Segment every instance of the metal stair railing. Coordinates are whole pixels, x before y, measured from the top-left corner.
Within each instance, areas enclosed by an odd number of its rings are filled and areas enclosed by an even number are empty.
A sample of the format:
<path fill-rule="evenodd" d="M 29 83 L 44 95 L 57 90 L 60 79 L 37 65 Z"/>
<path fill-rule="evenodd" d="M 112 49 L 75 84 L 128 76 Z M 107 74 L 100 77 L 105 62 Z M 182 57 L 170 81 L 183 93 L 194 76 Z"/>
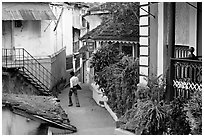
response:
<path fill-rule="evenodd" d="M 44 89 L 47 91 L 49 91 L 51 84 L 51 83 L 55 82 L 55 77 L 37 60 L 29 53 L 23 48 L 9 49 L 2 48 L 2 66 L 8 68 L 17 68 L 25 74 L 27 75 L 35 81 L 39 85 Z"/>

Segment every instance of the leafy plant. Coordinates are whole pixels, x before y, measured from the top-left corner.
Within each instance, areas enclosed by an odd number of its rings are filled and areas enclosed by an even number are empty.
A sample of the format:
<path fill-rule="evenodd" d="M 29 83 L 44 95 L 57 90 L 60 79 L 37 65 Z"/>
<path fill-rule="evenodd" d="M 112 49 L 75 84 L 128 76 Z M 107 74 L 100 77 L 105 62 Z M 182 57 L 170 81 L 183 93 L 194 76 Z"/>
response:
<path fill-rule="evenodd" d="M 179 98 L 175 98 L 170 104 L 170 108 L 168 112 L 169 118 L 168 122 L 166 123 L 169 130 L 168 129 L 168 134 L 173 135 L 188 135 L 191 131 L 190 126 L 190 122 L 188 120 L 186 106 L 186 100 L 184 98 L 178 97 Z"/>
<path fill-rule="evenodd" d="M 125 113 L 128 109 L 132 108 L 133 105 L 135 100 L 135 96 L 134 93 L 137 87 L 138 77 L 138 61 L 130 57 L 124 56 L 119 62 L 108 67 L 107 66 L 103 73 L 104 75 L 104 77 L 107 81 L 107 85 L 104 89 L 104 94 L 108 96 L 108 103 L 111 108 L 119 117 Z"/>
<path fill-rule="evenodd" d="M 100 88 L 105 88 L 107 85 L 107 83 L 104 72 L 104 68 L 105 68 L 120 61 L 120 60 L 123 56 L 119 51 L 119 47 L 113 44 L 109 44 L 104 47 L 100 48 L 95 54 L 94 52 L 91 62 L 91 67 L 94 67 L 95 75 L 94 74 L 94 79 L 96 83 L 97 84 L 98 84 Z"/>
<path fill-rule="evenodd" d="M 131 131 L 132 131 L 137 134 L 156 135 L 162 134 L 168 131 L 167 130 L 165 123 L 167 118 L 167 114 L 166 113 L 167 107 L 163 104 L 152 102 L 152 100 L 148 100 L 144 101 L 139 100 L 135 105 L 135 107 L 134 107 L 125 113 L 126 114 L 122 116 L 120 120 L 121 121 L 126 124 L 122 125 L 121 124 L 121 128 Z"/>
<path fill-rule="evenodd" d="M 136 90 L 135 94 L 137 102 L 134 107 L 125 113 L 125 114 L 120 120 L 125 123 L 125 124 L 120 127 L 122 128 L 134 131 L 137 134 L 145 134 L 152 135 L 163 134 L 168 131 L 167 130 L 166 125 L 165 123 L 168 118 L 167 112 L 168 106 L 168 105 L 163 102 L 163 95 L 165 84 L 161 79 L 161 76 L 157 77 L 149 77 L 146 79 L 148 83 L 147 85 L 142 84 L 138 84 L 137 90 Z"/>
<path fill-rule="evenodd" d="M 200 90 L 201 91 L 194 92 L 191 97 L 191 98 L 188 102 L 188 107 L 192 116 L 192 117 L 189 118 L 192 120 L 191 128 L 192 130 L 191 134 L 196 135 L 201 135 L 202 133 L 202 91 Z"/>

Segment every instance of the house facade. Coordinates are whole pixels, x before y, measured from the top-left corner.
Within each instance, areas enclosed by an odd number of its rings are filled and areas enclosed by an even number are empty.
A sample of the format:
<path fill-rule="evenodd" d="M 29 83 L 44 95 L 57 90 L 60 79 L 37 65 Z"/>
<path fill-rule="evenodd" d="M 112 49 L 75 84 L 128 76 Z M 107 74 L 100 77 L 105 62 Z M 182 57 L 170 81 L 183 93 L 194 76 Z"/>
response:
<path fill-rule="evenodd" d="M 202 4 L 198 2 L 179 2 L 175 3 L 161 2 L 140 2 L 139 11 L 139 41 L 138 39 L 139 46 L 136 46 L 137 50 L 132 49 L 133 53 L 132 55 L 139 58 L 139 83 L 147 83 L 143 76 L 150 76 L 148 77 L 163 75 L 167 84 L 166 98 L 170 100 L 177 95 L 182 95 L 188 98 L 191 91 L 192 92 L 202 90 L 202 47 Z M 101 13 L 94 11 L 93 13 L 89 12 L 90 13 L 84 17 L 90 22 L 90 31 L 86 35 L 82 37 L 82 41 L 85 41 L 86 46 L 86 40 L 94 40 L 94 48 L 95 50 L 101 46 L 107 41 L 112 42 L 116 41 L 110 38 L 105 39 L 105 33 L 102 31 L 110 31 L 106 29 L 107 22 L 103 25 L 100 18 Z M 93 76 L 94 70 L 90 67 L 90 63 L 87 59 L 83 65 L 84 71 L 84 82 L 89 83 L 94 83 Z M 192 49 L 194 50 L 195 59 L 189 58 L 191 53 Z M 121 42 L 123 40 L 118 38 L 117 42 Z M 91 86 L 96 90 L 98 88 Z M 174 5 L 172 9 L 172 4 Z M 100 94 L 102 92 L 97 92 Z"/>
<path fill-rule="evenodd" d="M 163 2 L 155 3 L 142 2 L 140 5 L 140 37 L 140 57 L 140 82 L 144 82 L 142 75 L 155 76 L 159 76 L 161 73 L 165 76 L 167 84 L 166 98 L 169 100 L 178 95 L 189 96 L 189 93 L 193 91 L 202 90 L 202 71 L 202 32 L 202 3 L 196 2 L 179 2 L 173 3 Z M 195 58 L 188 58 L 192 47 L 194 51 Z"/>
<path fill-rule="evenodd" d="M 67 32 L 72 32 L 72 23 L 70 23 L 70 19 L 72 16 L 71 8 L 69 5 L 62 3 L 58 3 L 20 2 L 3 2 L 2 5 L 3 9 L 2 24 L 2 48 L 7 50 L 3 50 L 3 57 L 12 56 L 12 59 L 19 62 L 20 58 L 24 60 L 25 58 L 30 59 L 30 63 L 29 68 L 37 67 L 31 70 L 36 78 L 37 78 L 45 85 L 50 89 L 55 85 L 62 79 L 66 79 L 66 54 L 70 54 L 70 50 L 72 42 L 72 34 Z M 26 53 L 27 57 L 24 55 Z M 47 81 L 45 82 L 41 81 Z"/>
<path fill-rule="evenodd" d="M 139 46 L 138 44 L 139 40 L 139 36 L 138 34 L 139 28 L 138 24 L 139 20 L 137 20 L 139 13 L 137 9 L 131 10 L 126 10 L 123 15 L 118 14 L 119 18 L 116 22 L 113 18 L 111 21 L 110 11 L 98 8 L 94 8 L 94 10 L 90 9 L 84 17 L 89 23 L 90 25 L 90 30 L 83 36 L 79 39 L 82 41 L 84 47 L 82 47 L 81 51 L 86 54 L 86 56 L 84 60 L 83 58 L 82 70 L 83 82 L 88 83 L 92 86 L 90 87 L 93 91 L 93 97 L 97 104 L 99 104 L 104 101 L 102 93 L 99 89 L 98 91 L 98 85 L 95 84 L 94 79 L 94 68 L 91 68 L 91 62 L 90 64 L 92 53 L 96 52 L 97 50 L 98 49 L 108 44 L 114 44 L 114 45 L 119 47 L 119 50 L 125 54 L 126 55 L 131 56 L 135 58 L 139 58 L 138 50 Z M 127 22 L 131 24 L 131 28 L 130 25 L 124 23 L 128 23 Z M 138 6 L 136 2 L 134 6 Z M 133 20 L 136 20 L 134 23 Z M 123 21 L 126 20 L 126 22 Z M 130 18 L 125 18 L 128 17 Z"/>
<path fill-rule="evenodd" d="M 71 44 L 72 47 L 67 49 L 66 60 L 66 74 L 67 78 L 66 78 L 69 83 L 70 75 L 70 71 L 74 71 L 76 74 L 80 79 L 81 82 L 81 80 L 80 75 L 82 58 L 78 51 L 82 45 L 81 41 L 79 41 L 79 38 L 87 32 L 88 26 L 88 22 L 84 19 L 82 17 L 86 12 L 88 8 L 88 7 L 85 3 L 81 2 L 64 2 L 67 4 L 72 7 L 71 13 L 72 11 L 72 13 L 70 22 L 72 23 L 71 28 L 70 34 L 71 33 L 72 33 L 72 37 Z"/>

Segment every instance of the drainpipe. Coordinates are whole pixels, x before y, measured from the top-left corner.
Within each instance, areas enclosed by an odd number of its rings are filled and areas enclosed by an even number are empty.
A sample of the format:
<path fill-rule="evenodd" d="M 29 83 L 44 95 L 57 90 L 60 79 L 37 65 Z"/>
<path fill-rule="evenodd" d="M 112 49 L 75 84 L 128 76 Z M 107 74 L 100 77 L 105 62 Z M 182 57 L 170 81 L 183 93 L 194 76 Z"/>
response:
<path fill-rule="evenodd" d="M 171 76 L 174 76 L 174 71 L 171 65 L 171 58 L 174 58 L 174 51 L 175 47 L 174 49 L 175 43 L 175 17 L 176 3 L 174 2 L 170 2 L 168 3 L 169 7 L 169 10 L 168 8 L 169 13 L 168 20 L 169 24 L 168 29 L 169 27 L 168 40 L 168 54 L 167 63 L 169 67 L 168 66 L 166 80 L 167 84 L 166 89 L 166 95 L 165 93 L 167 101 L 168 102 L 172 100 L 174 95 L 173 86 L 173 80 L 172 82 L 173 77 Z"/>
<path fill-rule="evenodd" d="M 197 54 L 198 56 L 202 56 L 202 2 L 197 2 Z"/>

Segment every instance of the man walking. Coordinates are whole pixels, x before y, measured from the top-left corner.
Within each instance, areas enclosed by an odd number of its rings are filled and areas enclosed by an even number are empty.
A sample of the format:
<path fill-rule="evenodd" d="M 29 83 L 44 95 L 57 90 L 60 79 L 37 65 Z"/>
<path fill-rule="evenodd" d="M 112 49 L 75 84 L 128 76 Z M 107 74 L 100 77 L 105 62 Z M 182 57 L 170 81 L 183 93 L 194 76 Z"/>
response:
<path fill-rule="evenodd" d="M 77 89 L 76 85 L 80 83 L 79 82 L 78 77 L 76 77 L 73 71 L 71 72 L 70 73 L 71 77 L 70 80 L 70 84 L 69 99 L 69 105 L 67 106 L 73 106 L 72 99 L 72 94 L 74 93 L 76 105 L 76 107 L 80 107 L 80 106 L 77 93 Z"/>

